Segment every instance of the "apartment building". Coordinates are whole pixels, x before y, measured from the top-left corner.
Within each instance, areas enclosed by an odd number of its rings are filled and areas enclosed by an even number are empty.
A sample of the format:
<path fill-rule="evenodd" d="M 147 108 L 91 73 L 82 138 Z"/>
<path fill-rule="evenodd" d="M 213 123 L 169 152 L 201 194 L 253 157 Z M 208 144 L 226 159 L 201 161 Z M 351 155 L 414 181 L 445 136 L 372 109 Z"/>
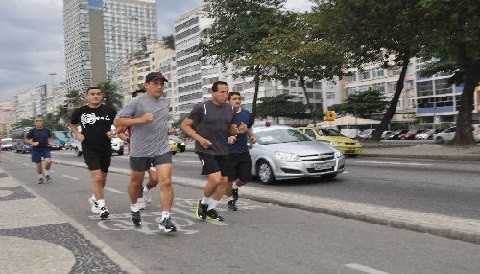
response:
<path fill-rule="evenodd" d="M 15 110 L 14 106 L 12 102 L 6 101 L 8 102 L 0 102 L 0 136 L 1 134 L 4 138 L 6 137 L 10 137 L 9 135 L 12 128 L 12 125 L 16 122 L 11 118 L 16 116 L 15 115 Z"/>
<path fill-rule="evenodd" d="M 73 89 L 82 90 L 89 86 L 96 85 L 109 79 L 121 86 L 121 78 L 124 65 L 127 59 L 133 54 L 139 51 L 145 50 L 147 41 L 157 38 L 156 7 L 156 0 L 63 0 L 63 16 L 66 70 L 66 82 L 67 90 Z"/>

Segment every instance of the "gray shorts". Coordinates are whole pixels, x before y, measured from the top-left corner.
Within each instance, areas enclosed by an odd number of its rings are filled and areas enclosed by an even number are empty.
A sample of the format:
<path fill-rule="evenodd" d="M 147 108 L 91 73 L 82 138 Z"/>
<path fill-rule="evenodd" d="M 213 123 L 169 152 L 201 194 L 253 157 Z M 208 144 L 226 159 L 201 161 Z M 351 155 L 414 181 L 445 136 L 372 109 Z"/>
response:
<path fill-rule="evenodd" d="M 167 153 L 162 155 L 150 157 L 130 157 L 130 166 L 131 170 L 138 172 L 148 171 L 151 167 L 154 167 L 161 164 L 171 164 L 172 162 L 172 157 L 170 152 Z"/>

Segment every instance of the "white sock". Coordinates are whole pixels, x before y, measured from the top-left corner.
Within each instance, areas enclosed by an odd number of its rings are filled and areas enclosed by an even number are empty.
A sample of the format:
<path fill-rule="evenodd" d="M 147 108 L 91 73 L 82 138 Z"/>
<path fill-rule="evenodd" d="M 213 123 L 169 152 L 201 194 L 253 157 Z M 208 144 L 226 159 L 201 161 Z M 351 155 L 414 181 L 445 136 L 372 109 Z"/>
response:
<path fill-rule="evenodd" d="M 101 208 L 105 206 L 105 199 L 101 199 L 97 200 L 98 207 Z"/>
<path fill-rule="evenodd" d="M 144 186 L 143 189 L 144 192 L 148 192 L 150 189 L 146 186 Z"/>
<path fill-rule="evenodd" d="M 43 174 L 37 174 L 37 177 L 38 179 L 43 178 Z"/>
<path fill-rule="evenodd" d="M 212 209 L 216 208 L 216 207 L 218 204 L 220 202 L 213 199 L 210 199 L 208 205 L 207 211 Z"/>
<path fill-rule="evenodd" d="M 94 194 L 92 194 L 91 199 L 96 202 L 98 201 Z"/>
<path fill-rule="evenodd" d="M 201 203 L 204 204 L 209 204 L 210 198 L 209 197 L 205 197 L 205 196 L 201 199 Z"/>
<path fill-rule="evenodd" d="M 137 198 L 137 203 L 144 201 L 143 200 L 143 198 Z"/>
<path fill-rule="evenodd" d="M 49 174 L 49 170 L 45 170 L 45 176 L 48 176 Z"/>
<path fill-rule="evenodd" d="M 234 181 L 232 185 L 232 189 L 238 189 L 238 187 L 235 181 Z"/>
<path fill-rule="evenodd" d="M 132 212 L 138 212 L 139 210 L 139 209 L 137 205 L 138 204 L 131 204 L 131 206 L 130 207 Z"/>
<path fill-rule="evenodd" d="M 165 219 L 170 217 L 170 212 L 168 211 L 162 211 L 162 215 L 161 220 L 162 221 Z"/>

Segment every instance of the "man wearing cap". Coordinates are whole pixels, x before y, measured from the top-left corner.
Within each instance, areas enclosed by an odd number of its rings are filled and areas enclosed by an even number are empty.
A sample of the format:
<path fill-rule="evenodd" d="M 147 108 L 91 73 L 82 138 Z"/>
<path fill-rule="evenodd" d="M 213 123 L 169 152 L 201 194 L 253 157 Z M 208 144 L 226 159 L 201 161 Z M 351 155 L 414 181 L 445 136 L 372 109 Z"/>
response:
<path fill-rule="evenodd" d="M 168 134 L 173 134 L 174 130 L 168 125 L 170 100 L 168 98 L 162 97 L 164 89 L 164 84 L 169 81 L 159 72 L 151 72 L 146 77 L 144 86 L 146 91 L 145 95 L 135 97 L 124 106 L 118 113 L 114 121 L 114 125 L 118 127 L 132 127 L 132 134 L 130 137 L 130 159 L 131 177 L 128 188 L 131 203 L 132 221 L 135 226 L 141 226 L 141 218 L 138 204 L 139 192 L 146 172 L 153 165 L 157 170 L 157 176 L 160 187 L 160 201 L 162 210 L 162 214 L 159 228 L 165 232 L 171 232 L 176 231 L 176 227 L 172 222 L 170 216 L 170 211 L 172 207 L 174 194 L 172 183 L 172 159 L 168 143 Z"/>

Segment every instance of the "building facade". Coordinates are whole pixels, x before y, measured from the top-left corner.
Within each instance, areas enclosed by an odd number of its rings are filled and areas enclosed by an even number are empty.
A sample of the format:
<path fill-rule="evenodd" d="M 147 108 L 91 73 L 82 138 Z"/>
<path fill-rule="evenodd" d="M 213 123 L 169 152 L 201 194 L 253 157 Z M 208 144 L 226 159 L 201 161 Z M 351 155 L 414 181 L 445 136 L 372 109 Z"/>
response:
<path fill-rule="evenodd" d="M 156 0 L 63 0 L 63 16 L 66 70 L 66 82 L 67 90 L 75 89 L 81 90 L 107 80 L 111 80 L 121 86 L 120 80 L 124 64 L 131 55 L 141 51 L 146 51 L 146 41 L 157 38 L 156 8 Z"/>

